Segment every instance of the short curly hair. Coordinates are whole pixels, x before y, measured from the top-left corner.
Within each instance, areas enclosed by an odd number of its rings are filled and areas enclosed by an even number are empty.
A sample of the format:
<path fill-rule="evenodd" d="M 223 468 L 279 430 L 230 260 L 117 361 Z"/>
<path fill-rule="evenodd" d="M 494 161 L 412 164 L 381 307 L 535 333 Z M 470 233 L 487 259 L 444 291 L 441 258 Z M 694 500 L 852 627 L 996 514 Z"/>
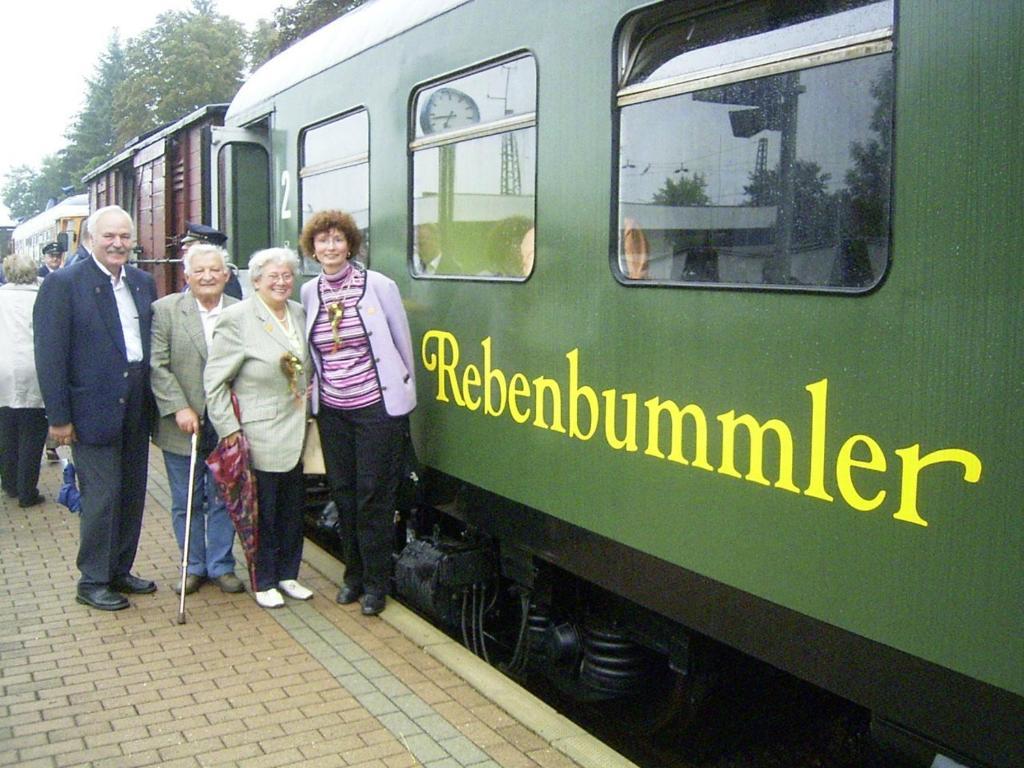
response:
<path fill-rule="evenodd" d="M 351 215 L 340 210 L 332 209 L 317 211 L 305 222 L 299 241 L 302 252 L 308 257 L 315 258 L 314 240 L 317 235 L 335 229 L 341 231 L 344 235 L 348 244 L 350 259 L 358 255 L 362 242 L 362 234 L 354 219 Z"/>

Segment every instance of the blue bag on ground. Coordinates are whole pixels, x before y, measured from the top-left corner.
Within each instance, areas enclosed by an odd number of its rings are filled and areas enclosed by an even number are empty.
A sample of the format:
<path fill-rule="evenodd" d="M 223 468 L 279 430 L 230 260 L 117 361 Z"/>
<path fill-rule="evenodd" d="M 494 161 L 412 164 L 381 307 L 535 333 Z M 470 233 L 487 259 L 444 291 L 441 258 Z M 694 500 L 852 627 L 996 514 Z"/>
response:
<path fill-rule="evenodd" d="M 58 494 L 57 501 L 65 506 L 73 513 L 81 513 L 81 495 L 76 482 L 76 471 L 72 462 L 65 459 L 63 463 L 63 483 Z"/>

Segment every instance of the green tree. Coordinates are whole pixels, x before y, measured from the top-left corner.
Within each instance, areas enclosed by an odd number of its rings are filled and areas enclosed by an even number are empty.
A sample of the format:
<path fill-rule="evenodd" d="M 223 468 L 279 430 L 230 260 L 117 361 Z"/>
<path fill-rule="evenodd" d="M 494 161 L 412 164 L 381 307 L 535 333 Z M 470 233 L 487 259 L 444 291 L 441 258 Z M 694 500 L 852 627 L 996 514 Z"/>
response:
<path fill-rule="evenodd" d="M 699 173 L 688 176 L 683 171 L 677 180 L 667 176 L 662 186 L 652 197 L 652 201 L 657 204 L 676 207 L 699 206 L 709 205 L 710 201 L 705 191 L 707 184 L 705 176 Z M 673 252 L 683 252 L 690 248 L 703 244 L 703 237 L 694 232 L 682 230 L 675 230 L 671 237 Z"/>
<path fill-rule="evenodd" d="M 114 155 L 119 147 L 114 114 L 114 93 L 128 79 L 124 52 L 116 33 L 110 39 L 106 50 L 97 64 L 92 78 L 88 80 L 85 104 L 65 136 L 69 143 L 63 151 L 63 157 L 67 173 L 76 187 L 80 187 L 82 177 Z"/>
<path fill-rule="evenodd" d="M 823 172 L 818 162 L 806 160 L 796 160 L 792 169 L 793 178 L 793 243 L 800 245 L 810 245 L 828 240 L 834 231 L 834 199 L 827 189 L 831 175 Z M 749 205 L 758 206 L 781 205 L 779 172 L 777 167 L 749 173 L 750 183 L 743 188 Z"/>
<path fill-rule="evenodd" d="M 708 205 L 710 201 L 705 192 L 707 184 L 705 176 L 698 173 L 688 177 L 684 172 L 677 180 L 667 176 L 662 187 L 653 196 L 653 202 L 657 204 L 675 206 L 699 206 Z"/>
<path fill-rule="evenodd" d="M 155 25 L 128 43 L 125 60 L 129 77 L 115 89 L 114 105 L 118 142 L 124 142 L 184 116 L 203 105 L 230 101 L 242 83 L 246 34 L 242 24 L 216 12 L 213 0 L 193 0 L 192 10 L 183 12 L 167 12 L 158 16 Z"/>
<path fill-rule="evenodd" d="M 42 161 L 40 169 L 36 170 L 26 165 L 18 166 L 8 171 L 6 181 L 0 193 L 0 198 L 9 210 L 12 217 L 23 220 L 45 209 L 49 203 L 60 201 L 67 196 L 62 190 L 71 185 L 62 154 L 47 155 Z"/>
<path fill-rule="evenodd" d="M 37 171 L 25 164 L 11 168 L 7 173 L 6 180 L 0 195 L 4 204 L 8 209 L 13 219 L 24 220 L 38 211 L 45 205 L 45 198 L 40 202 L 37 197 L 34 183 L 34 179 L 38 176 Z"/>
<path fill-rule="evenodd" d="M 255 30 L 249 37 L 246 46 L 246 56 L 253 71 L 274 56 L 277 51 L 280 38 L 277 28 L 272 20 L 261 19 L 257 23 Z"/>
<path fill-rule="evenodd" d="M 253 69 L 289 47 L 298 41 L 352 10 L 364 4 L 367 0 L 299 0 L 291 7 L 280 6 L 275 10 L 273 25 L 268 23 L 265 28 L 262 21 L 254 34 L 249 51 Z"/>
<path fill-rule="evenodd" d="M 870 127 L 875 136 L 862 142 L 853 142 L 849 148 L 854 166 L 845 174 L 850 210 L 849 230 L 859 236 L 880 236 L 885 234 L 888 222 L 890 165 L 892 132 L 893 72 L 889 67 L 871 84 L 871 93 L 876 103 L 873 112 Z"/>

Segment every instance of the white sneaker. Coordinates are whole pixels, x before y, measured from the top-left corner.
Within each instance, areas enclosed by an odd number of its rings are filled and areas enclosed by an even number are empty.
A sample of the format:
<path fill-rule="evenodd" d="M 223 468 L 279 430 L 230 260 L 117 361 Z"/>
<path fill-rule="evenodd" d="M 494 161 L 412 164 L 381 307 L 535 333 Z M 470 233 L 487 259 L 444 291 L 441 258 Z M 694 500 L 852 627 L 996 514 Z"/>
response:
<path fill-rule="evenodd" d="M 256 601 L 260 606 L 268 609 L 282 607 L 284 604 L 284 599 L 277 589 L 272 588 L 267 590 L 254 592 Z"/>
<path fill-rule="evenodd" d="M 300 600 L 308 600 L 313 596 L 313 592 L 295 580 L 284 580 L 279 582 L 278 586 L 289 597 Z"/>

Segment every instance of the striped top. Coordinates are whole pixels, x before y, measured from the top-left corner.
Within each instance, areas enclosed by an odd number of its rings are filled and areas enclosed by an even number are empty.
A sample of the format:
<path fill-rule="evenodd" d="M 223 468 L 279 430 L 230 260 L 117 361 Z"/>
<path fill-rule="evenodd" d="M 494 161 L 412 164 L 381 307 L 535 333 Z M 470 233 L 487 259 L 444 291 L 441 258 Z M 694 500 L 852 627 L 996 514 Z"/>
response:
<path fill-rule="evenodd" d="M 317 287 L 320 299 L 320 310 L 311 331 L 311 344 L 319 353 L 321 360 L 322 378 L 320 382 L 320 399 L 322 404 L 339 409 L 355 409 L 371 405 L 380 401 L 382 397 L 368 339 L 356 308 L 365 288 L 366 274 L 349 263 L 341 272 L 330 276 L 320 274 Z M 343 307 L 339 323 L 332 329 L 332 319 L 337 315 L 338 307 Z"/>

